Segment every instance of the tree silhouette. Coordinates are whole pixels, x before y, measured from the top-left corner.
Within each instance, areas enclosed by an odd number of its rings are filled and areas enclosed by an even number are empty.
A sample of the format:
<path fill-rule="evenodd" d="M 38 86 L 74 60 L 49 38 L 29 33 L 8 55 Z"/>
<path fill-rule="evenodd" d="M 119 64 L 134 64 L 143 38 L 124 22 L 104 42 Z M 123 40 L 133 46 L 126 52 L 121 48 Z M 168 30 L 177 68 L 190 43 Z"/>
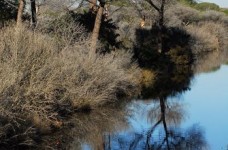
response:
<path fill-rule="evenodd" d="M 12 1 L 4 0 L 0 0 L 0 27 L 2 23 L 2 26 L 6 20 L 7 21 L 11 19 L 16 19 L 17 11 L 17 7 L 16 2 Z"/>

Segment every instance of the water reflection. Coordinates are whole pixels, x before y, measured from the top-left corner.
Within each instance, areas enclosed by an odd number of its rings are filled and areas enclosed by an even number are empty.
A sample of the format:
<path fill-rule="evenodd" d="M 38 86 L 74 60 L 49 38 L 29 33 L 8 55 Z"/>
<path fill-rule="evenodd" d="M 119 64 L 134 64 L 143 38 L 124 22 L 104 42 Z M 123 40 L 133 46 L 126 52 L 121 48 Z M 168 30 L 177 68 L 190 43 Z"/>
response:
<path fill-rule="evenodd" d="M 127 112 L 122 106 L 117 108 L 116 106 L 107 106 L 107 107 L 92 111 L 87 114 L 83 113 L 78 113 L 73 116 L 69 121 L 65 123 L 64 128 L 60 131 L 56 132 L 53 136 L 46 136 L 43 140 L 41 148 L 50 149 L 65 149 L 69 150 L 78 149 L 95 149 L 100 150 L 104 149 L 105 141 L 105 135 L 110 135 L 116 132 L 119 132 L 126 129 L 128 125 L 126 120 L 124 116 L 127 116 Z"/>
<path fill-rule="evenodd" d="M 165 98 L 169 96 L 174 96 L 185 91 L 189 90 L 189 86 L 191 82 L 191 80 L 193 76 L 193 71 L 191 65 L 185 64 L 175 64 L 175 62 L 173 62 L 169 60 L 170 61 L 164 62 L 165 63 L 159 65 L 163 66 L 158 68 L 160 69 L 156 69 L 157 74 L 156 77 L 155 82 L 149 87 L 143 87 L 143 89 L 141 93 L 141 99 L 150 99 Z"/>
<path fill-rule="evenodd" d="M 214 72 L 219 70 L 221 65 L 221 64 L 225 64 L 228 63 L 228 49 L 221 51 L 214 51 L 210 53 L 208 53 L 204 55 L 203 55 L 196 60 L 196 63 L 194 67 L 194 72 L 198 74 L 198 73 L 209 72 Z"/>
<path fill-rule="evenodd" d="M 185 149 L 192 150 L 200 150 L 209 149 L 208 143 L 205 135 L 204 128 L 199 124 L 195 124 L 195 120 L 192 120 L 188 125 L 183 127 L 183 122 L 186 122 L 186 115 L 188 115 L 187 106 L 185 102 L 181 100 L 181 95 L 190 89 L 193 72 L 190 66 L 182 65 L 178 66 L 173 66 L 173 69 L 161 74 L 160 72 L 154 86 L 143 90 L 141 98 L 146 100 L 136 100 L 126 103 L 118 104 L 118 106 L 108 106 L 89 112 L 88 114 L 80 113 L 75 114 L 69 121 L 65 123 L 63 129 L 51 136 L 46 136 L 40 146 L 46 149 L 66 149 L 73 150 L 77 149 L 92 150 L 140 150 L 144 149 L 149 150 L 181 150 Z M 216 68 L 220 67 L 220 63 L 228 60 L 226 55 L 222 54 L 223 59 L 213 59 L 215 54 L 211 54 L 204 57 L 208 59 L 207 62 L 211 60 L 212 64 L 206 64 L 202 61 L 198 63 L 194 70 L 196 73 L 203 72 L 208 72 Z M 199 106 L 199 102 L 195 102 Z"/>
<path fill-rule="evenodd" d="M 146 111 L 145 116 L 138 116 L 142 118 L 137 118 L 134 113 L 136 109 L 140 109 L 137 105 L 129 103 L 123 105 L 120 110 L 115 107 L 106 108 L 102 108 L 99 110 L 94 110 L 88 114 L 80 113 L 76 114 L 68 123 L 65 123 L 65 127 L 60 131 L 55 133 L 54 135 L 45 137 L 41 146 L 42 148 L 49 149 L 65 149 L 73 150 L 77 149 L 106 150 L 139 150 L 143 149 L 152 150 L 166 150 L 188 148 L 189 150 L 206 149 L 207 145 L 202 128 L 198 125 L 193 125 L 186 129 L 178 127 L 185 118 L 184 114 L 185 114 L 184 104 L 178 101 L 161 98 L 148 107 L 148 111 Z M 135 119 L 141 120 L 146 117 L 148 126 L 144 127 L 140 130 L 137 130 L 131 122 L 131 121 Z M 140 111 L 144 111 L 144 107 L 141 107 Z M 143 106 L 145 101 L 141 101 Z M 136 124 L 137 127 L 140 124 Z"/>
<path fill-rule="evenodd" d="M 228 122 L 225 118 L 227 117 L 228 113 L 227 107 L 228 103 L 227 99 L 228 95 L 227 91 L 228 89 L 227 84 L 228 86 L 227 74 L 228 76 L 228 66 L 222 65 L 219 71 L 215 72 L 207 73 L 203 73 L 196 76 L 195 81 L 192 87 L 191 91 L 187 92 L 184 96 L 185 101 L 189 103 L 190 105 L 188 112 L 189 116 L 188 120 L 183 123 L 183 126 L 187 126 L 193 122 L 197 122 L 201 124 L 205 128 L 207 140 L 210 145 L 211 150 L 227 150 L 228 143 L 227 138 L 228 140 Z"/>
<path fill-rule="evenodd" d="M 191 150 L 201 150 L 208 149 L 207 144 L 204 137 L 204 133 L 201 128 L 201 127 L 197 125 L 194 125 L 184 130 L 178 129 L 177 128 L 173 129 L 169 129 L 169 135 L 167 136 L 163 131 L 159 131 L 158 135 L 150 136 L 148 139 L 146 135 L 140 134 L 129 135 L 130 139 L 129 138 L 127 142 L 126 140 L 127 138 L 120 137 L 120 136 L 116 137 L 112 137 L 112 144 L 114 145 L 107 147 L 104 148 L 108 150 L 114 149 L 129 150 L 145 150 L 143 149 L 150 150 L 182 150 L 186 149 Z"/>
<path fill-rule="evenodd" d="M 170 65 L 169 63 L 168 67 L 172 66 L 172 69 L 165 72 L 164 71 L 159 74 L 153 86 L 143 90 L 141 98 L 152 98 L 151 102 L 152 106 L 147 111 L 147 120 L 149 120 L 151 126 L 147 129 L 143 131 L 134 134 L 138 138 L 134 138 L 127 142 L 121 142 L 126 139 L 122 138 L 124 137 L 117 138 L 118 136 L 114 138 L 115 142 L 114 143 L 118 145 L 118 149 L 122 149 L 121 143 L 125 144 L 125 149 L 169 149 L 181 149 L 186 148 L 194 150 L 197 149 L 207 149 L 207 143 L 204 137 L 203 130 L 199 126 L 195 125 L 186 129 L 177 128 L 185 118 L 185 110 L 183 104 L 178 100 L 172 100 L 168 97 L 174 97 L 188 90 L 190 85 L 193 72 L 191 66 L 183 64 L 184 65 Z M 139 108 L 136 104 L 133 113 Z M 128 145 L 126 148 L 126 143 L 130 143 Z M 129 118 L 130 121 L 133 118 Z"/>
<path fill-rule="evenodd" d="M 193 150 L 202 150 L 208 148 L 207 143 L 205 139 L 203 128 L 196 124 L 193 125 L 185 129 L 179 127 L 182 121 L 184 121 L 186 112 L 185 111 L 185 104 L 178 99 L 170 98 L 160 98 L 157 100 L 151 100 L 149 103 L 144 101 L 137 102 L 136 101 L 127 107 L 133 112 L 137 112 L 128 118 L 131 125 L 133 129 L 126 130 L 122 133 L 116 133 L 108 137 L 110 142 L 106 145 L 105 149 L 110 150 L 116 149 L 127 150 L 139 150 L 143 149 L 152 150 L 169 150 L 173 149 L 180 150 L 186 149 Z M 144 126 L 142 128 L 138 128 L 142 122 L 143 118 L 147 118 L 147 122 L 143 122 Z"/>
<path fill-rule="evenodd" d="M 130 116 L 128 119 L 133 129 L 129 129 L 122 133 L 116 133 L 108 137 L 109 142 L 104 149 L 114 149 L 133 150 L 137 149 L 158 150 L 181 150 L 185 149 L 194 150 L 200 150 L 209 149 L 209 147 L 205 137 L 204 130 L 201 126 L 197 124 L 193 124 L 186 128 L 182 128 L 180 127 L 185 118 L 186 111 L 184 103 L 178 99 L 178 94 L 179 96 L 185 92 L 190 89 L 190 85 L 193 75 L 193 71 L 190 65 L 181 64 L 183 65 L 171 64 L 167 64 L 167 69 L 165 66 L 163 71 L 159 73 L 155 83 L 151 87 L 143 89 L 141 99 L 153 99 L 148 102 L 147 101 L 143 101 L 132 103 L 128 108 L 133 112 L 133 116 Z M 198 65 L 205 65 L 202 61 Z M 142 120 L 147 117 L 147 122 Z M 213 57 L 209 54 L 207 58 Z M 137 128 L 142 125 L 141 130 Z M 213 63 L 214 65 L 219 63 Z M 141 123 L 143 121 L 143 126 Z"/>

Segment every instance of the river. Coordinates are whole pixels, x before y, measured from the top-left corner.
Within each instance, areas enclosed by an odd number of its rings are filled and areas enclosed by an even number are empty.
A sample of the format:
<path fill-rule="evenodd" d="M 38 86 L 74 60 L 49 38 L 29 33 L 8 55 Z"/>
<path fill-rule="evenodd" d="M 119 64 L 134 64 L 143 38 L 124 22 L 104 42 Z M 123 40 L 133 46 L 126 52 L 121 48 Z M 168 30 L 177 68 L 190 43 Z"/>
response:
<path fill-rule="evenodd" d="M 228 121 L 225 119 L 228 115 L 228 108 L 227 110 L 228 102 L 228 65 L 222 65 L 219 69 L 213 72 L 202 73 L 198 74 L 193 78 L 191 83 L 190 90 L 179 94 L 176 96 L 167 98 L 167 106 L 175 112 L 168 112 L 167 114 L 167 122 L 170 122 L 170 127 L 180 131 L 187 132 L 183 130 L 192 130 L 188 128 L 191 127 L 196 131 L 194 137 L 199 136 L 198 138 L 203 138 L 198 141 L 193 142 L 193 147 L 188 149 L 200 149 L 223 150 L 228 150 Z M 156 112 L 156 103 L 158 103 L 153 100 L 149 101 L 141 101 L 135 100 L 132 104 L 131 109 L 133 109 L 134 115 L 128 118 L 130 123 L 131 128 L 125 131 L 125 136 L 128 141 L 127 143 L 131 143 L 130 135 L 134 130 L 136 134 L 145 133 L 154 125 L 151 122 L 150 116 L 151 110 Z M 198 144 L 205 144 L 204 147 L 197 148 Z M 135 147 L 135 149 L 144 149 L 141 147 Z M 161 128 L 158 128 L 156 132 L 160 132 Z M 187 136 L 185 132 L 181 137 Z M 154 134 L 155 137 L 159 135 L 158 133 Z M 168 113 L 173 113 L 173 115 L 169 114 Z M 123 135 L 121 132 L 120 136 Z M 121 149 L 120 147 L 116 149 Z M 159 143 L 159 139 L 157 142 Z"/>
<path fill-rule="evenodd" d="M 228 150 L 228 122 L 226 118 L 228 115 L 228 65 L 212 63 L 216 66 L 204 67 L 197 67 L 195 72 L 191 73 L 188 69 L 179 69 L 184 71 L 177 71 L 166 79 L 161 79 L 157 85 L 155 84 L 156 90 L 146 92 L 145 97 L 136 98 L 131 101 L 123 102 L 117 106 L 105 107 L 93 111 L 87 114 L 83 113 L 78 113 L 68 122 L 75 122 L 74 125 L 69 123 L 69 126 L 52 136 L 47 137 L 47 143 L 54 143 L 56 148 L 63 149 L 103 150 L 138 150 L 147 149 L 154 150 L 158 149 L 165 150 L 173 149 L 182 150 Z M 182 75 L 187 76 L 187 78 L 183 78 Z"/>
<path fill-rule="evenodd" d="M 228 121 L 225 119 L 228 115 L 228 108 L 227 110 L 228 102 L 228 65 L 222 65 L 217 71 L 208 73 L 202 73 L 196 76 L 190 91 L 186 92 L 183 96 L 184 101 L 189 105 L 188 112 L 189 116 L 187 120 L 183 122 L 183 126 L 186 126 L 192 123 L 198 123 L 204 128 L 206 136 L 206 141 L 207 139 L 209 145 L 212 150 L 228 150 Z"/>
<path fill-rule="evenodd" d="M 178 139 L 172 135 L 168 135 L 169 137 L 170 149 L 193 149 L 191 150 L 200 149 L 223 150 L 228 150 L 228 123 L 226 119 L 228 112 L 227 105 L 228 107 L 228 65 L 222 65 L 217 71 L 205 73 L 200 73 L 193 78 L 191 83 L 190 90 L 180 93 L 176 96 L 171 96 L 166 99 L 166 107 L 173 110 L 167 110 L 166 115 L 166 122 L 169 129 L 177 133 L 171 133 L 184 139 Z M 133 113 L 128 119 L 130 127 L 122 132 L 116 133 L 111 137 L 111 149 L 149 149 L 146 145 L 148 132 L 156 123 L 157 117 L 160 116 L 159 102 L 155 100 L 143 101 L 145 100 L 134 100 L 128 107 Z M 153 145 L 153 150 L 159 147 L 162 149 L 168 149 L 166 143 L 162 143 L 165 138 L 165 132 L 162 125 L 156 127 L 152 134 L 151 143 L 149 144 Z M 177 146 L 171 146 L 173 141 Z M 176 144 L 180 141 L 180 145 Z M 179 146 L 183 143 L 183 147 Z M 189 144 L 189 147 L 185 146 Z"/>

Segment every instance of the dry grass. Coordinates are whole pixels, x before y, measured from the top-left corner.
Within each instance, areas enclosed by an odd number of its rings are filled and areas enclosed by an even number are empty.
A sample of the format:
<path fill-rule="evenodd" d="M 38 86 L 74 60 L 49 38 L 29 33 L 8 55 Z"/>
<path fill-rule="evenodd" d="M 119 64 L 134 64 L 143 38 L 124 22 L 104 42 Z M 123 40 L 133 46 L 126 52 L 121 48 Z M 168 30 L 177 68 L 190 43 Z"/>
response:
<path fill-rule="evenodd" d="M 62 43 L 63 46 L 70 45 L 74 44 L 76 41 L 81 41 L 87 36 L 86 32 L 87 33 L 86 29 L 78 22 L 77 23 L 77 18 L 72 16 L 73 15 L 69 12 L 65 12 L 67 13 L 57 13 L 56 12 L 57 16 L 44 16 L 44 17 L 39 19 L 39 22 L 36 28 L 39 32 L 46 34 L 53 37 L 57 40 Z"/>
<path fill-rule="evenodd" d="M 211 22 L 203 22 L 196 25 L 190 25 L 186 27 L 187 31 L 188 31 L 192 38 L 191 44 L 192 48 L 194 54 L 203 54 L 204 52 L 215 51 L 215 50 L 218 51 L 224 48 L 224 45 L 227 44 L 226 38 L 227 40 L 227 38 L 225 26 L 222 24 Z"/>
<path fill-rule="evenodd" d="M 201 21 L 211 21 L 221 23 L 227 23 L 228 18 L 227 15 L 224 14 L 224 13 L 217 11 L 211 10 L 207 10 L 209 11 L 205 11 L 201 16 Z"/>
<path fill-rule="evenodd" d="M 166 11 L 165 16 L 166 25 L 169 27 L 169 26 L 174 27 L 180 27 L 195 23 L 196 21 L 197 23 L 200 19 L 200 16 L 199 11 L 190 7 L 185 6 L 180 4 L 177 4 L 171 7 Z"/>
<path fill-rule="evenodd" d="M 166 19 L 165 18 L 167 27 L 168 26 L 181 28 L 185 30 L 189 33 L 191 37 L 191 41 L 190 43 L 192 51 L 195 55 L 196 56 L 201 55 L 206 53 L 204 52 L 214 51 L 218 51 L 223 50 L 227 47 L 228 43 L 228 37 L 226 33 L 228 32 L 227 23 L 228 17 L 224 14 L 220 12 L 214 11 L 209 11 L 201 12 L 189 7 L 184 6 L 179 4 L 178 4 L 173 7 L 170 7 L 167 11 L 165 15 Z"/>
<path fill-rule="evenodd" d="M 27 116 L 22 118 L 31 121 L 33 125 L 41 129 L 45 132 L 49 130 L 50 126 L 61 126 L 60 116 L 73 112 L 74 110 L 86 108 L 92 109 L 103 104 L 116 101 L 123 96 L 130 96 L 138 92 L 139 87 L 140 71 L 137 66 L 131 59 L 132 55 L 128 52 L 115 52 L 106 55 L 94 54 L 89 51 L 88 40 L 78 42 L 73 45 L 65 45 L 65 47 L 60 49 L 58 42 L 47 36 L 36 32 L 32 32 L 22 27 L 18 28 L 12 27 L 8 27 L 0 30 L 0 78 L 1 82 L 0 89 L 0 116 L 10 115 L 11 112 L 13 116 Z M 2 125 L 0 121 L 0 127 Z"/>

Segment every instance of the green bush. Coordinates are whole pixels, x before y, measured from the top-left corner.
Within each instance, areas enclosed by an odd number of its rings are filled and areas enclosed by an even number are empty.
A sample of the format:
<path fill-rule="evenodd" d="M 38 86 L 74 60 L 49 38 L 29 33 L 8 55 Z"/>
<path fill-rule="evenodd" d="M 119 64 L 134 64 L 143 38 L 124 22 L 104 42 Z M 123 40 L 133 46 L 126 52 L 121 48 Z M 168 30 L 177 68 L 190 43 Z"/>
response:
<path fill-rule="evenodd" d="M 228 15 L 228 9 L 221 9 L 221 11 L 227 15 Z"/>
<path fill-rule="evenodd" d="M 197 1 L 195 0 L 177 0 L 178 2 L 189 5 L 193 5 L 197 4 Z"/>
<path fill-rule="evenodd" d="M 201 3 L 199 3 L 194 6 L 196 9 L 203 11 L 210 10 L 214 10 L 219 11 L 220 9 L 221 8 L 217 5 L 213 3 L 203 2 Z"/>

